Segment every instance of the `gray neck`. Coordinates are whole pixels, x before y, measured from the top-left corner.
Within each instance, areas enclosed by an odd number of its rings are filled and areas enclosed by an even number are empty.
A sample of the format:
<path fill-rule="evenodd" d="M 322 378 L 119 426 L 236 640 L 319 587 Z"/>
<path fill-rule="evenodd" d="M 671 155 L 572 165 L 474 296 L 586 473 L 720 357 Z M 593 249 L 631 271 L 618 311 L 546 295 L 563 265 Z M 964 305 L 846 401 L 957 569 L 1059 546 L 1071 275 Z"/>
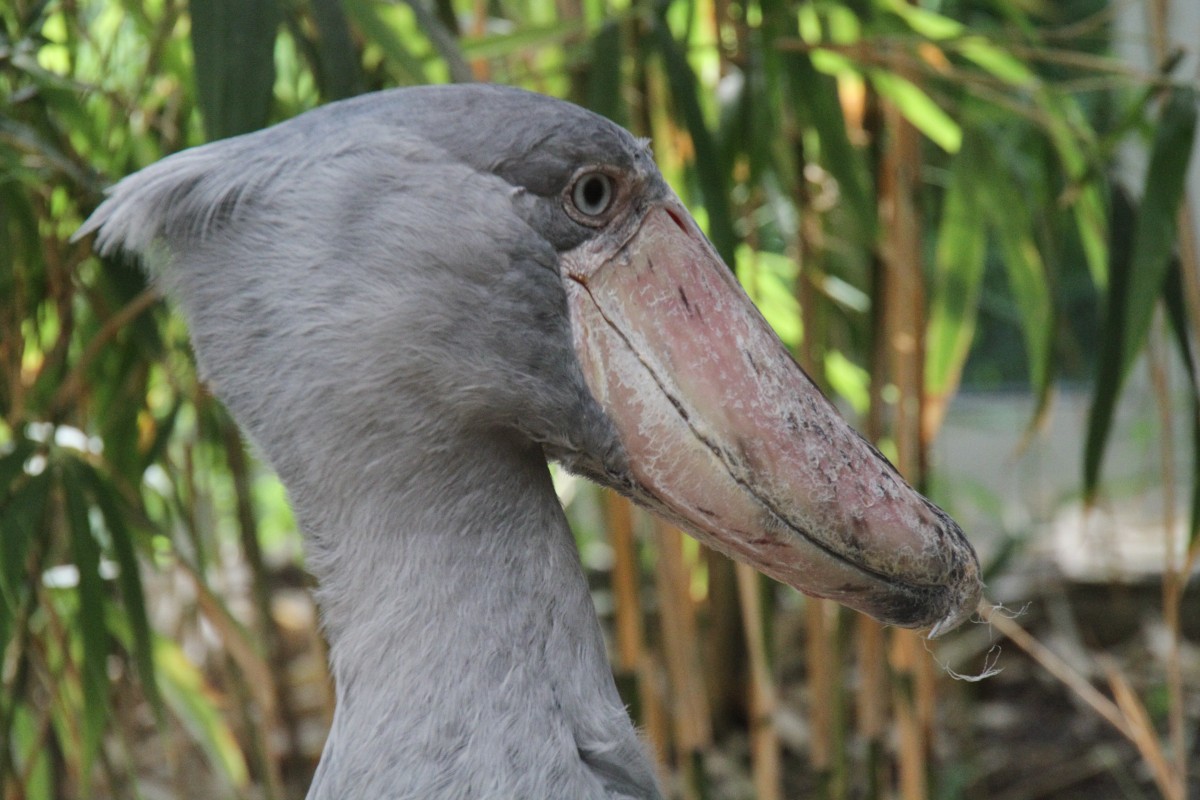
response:
<path fill-rule="evenodd" d="M 504 436 L 463 437 L 461 446 L 403 449 L 403 455 L 356 472 L 356 486 L 312 485 L 294 493 L 309 536 L 310 564 L 317 576 L 337 692 L 336 717 L 308 800 L 397 800 L 401 798 L 658 798 L 653 772 L 615 690 L 594 611 L 572 537 L 552 487 L 541 450 Z"/>

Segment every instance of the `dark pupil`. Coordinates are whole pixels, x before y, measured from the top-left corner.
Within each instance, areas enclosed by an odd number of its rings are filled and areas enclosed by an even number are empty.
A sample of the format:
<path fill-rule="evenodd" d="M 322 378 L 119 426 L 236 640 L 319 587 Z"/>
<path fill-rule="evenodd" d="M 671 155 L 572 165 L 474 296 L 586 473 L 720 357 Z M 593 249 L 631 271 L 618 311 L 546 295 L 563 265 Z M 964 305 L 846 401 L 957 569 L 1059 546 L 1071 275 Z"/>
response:
<path fill-rule="evenodd" d="M 604 199 L 605 191 L 605 187 L 603 181 L 598 178 L 591 178 L 586 181 L 583 188 L 583 196 L 586 204 L 590 207 L 595 207 Z"/>

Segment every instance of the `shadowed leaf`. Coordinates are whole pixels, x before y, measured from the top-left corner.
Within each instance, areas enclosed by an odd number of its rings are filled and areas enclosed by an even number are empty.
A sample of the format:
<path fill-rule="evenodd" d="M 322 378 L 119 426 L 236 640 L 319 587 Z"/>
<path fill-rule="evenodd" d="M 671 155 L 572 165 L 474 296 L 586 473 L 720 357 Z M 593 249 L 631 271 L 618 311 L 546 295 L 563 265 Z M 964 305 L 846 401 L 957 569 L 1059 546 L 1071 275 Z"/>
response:
<path fill-rule="evenodd" d="M 116 489 L 91 467 L 82 467 L 81 471 L 86 479 L 96 504 L 102 515 L 111 540 L 111 548 L 119 569 L 117 577 L 124 609 L 123 617 L 132 631 L 132 651 L 147 698 L 156 712 L 161 713 L 162 708 L 154 669 L 153 646 L 141 576 L 132 531 L 126 523 L 126 516 Z"/>
<path fill-rule="evenodd" d="M 625 109 L 621 96 L 622 84 L 621 63 L 622 59 L 621 32 L 619 25 L 609 20 L 597 31 L 591 41 L 591 62 L 588 74 L 587 102 L 590 109 L 620 124 L 626 124 Z"/>
<path fill-rule="evenodd" d="M 263 128 L 269 119 L 275 79 L 274 53 L 276 33 L 282 17 L 275 0 L 190 0 L 191 38 L 195 61 L 195 83 L 208 139 L 215 140 Z"/>
<path fill-rule="evenodd" d="M 949 185 L 943 201 L 941 223 L 938 233 L 930 305 L 927 338 L 926 389 L 932 396 L 944 398 L 955 391 L 973 339 L 986 258 L 987 235 L 974 181 L 978 168 L 974 140 L 968 139 L 959 156 L 952 165 Z"/>
<path fill-rule="evenodd" d="M 1114 203 L 1112 259 L 1110 266 L 1108 297 L 1093 404 L 1090 411 L 1084 458 L 1084 490 L 1091 497 L 1096 489 L 1118 399 L 1125 380 L 1145 342 L 1158 298 L 1163 292 L 1176 241 L 1177 214 L 1195 138 L 1197 110 L 1197 94 L 1191 89 L 1174 89 L 1166 100 L 1150 156 L 1141 204 L 1136 212 L 1126 204 Z"/>
<path fill-rule="evenodd" d="M 851 144 L 839 99 L 836 78 L 817 72 L 807 54 L 788 51 L 785 55 L 792 106 L 800 117 L 808 122 L 816 129 L 820 143 L 822 163 L 837 180 L 839 191 L 859 228 L 858 234 L 866 245 L 873 242 L 877 234 L 877 209 L 871 177 L 864 160 Z"/>
<path fill-rule="evenodd" d="M 77 596 L 78 604 L 76 625 L 82 642 L 82 659 L 79 664 L 83 693 L 83 754 L 82 773 L 86 787 L 90 774 L 90 768 L 98 751 L 108 715 L 107 691 L 108 687 L 107 659 L 109 645 L 105 619 L 106 602 L 100 570 L 100 548 L 91 529 L 80 466 L 68 461 L 61 465 L 61 490 L 64 496 L 73 560 L 78 572 Z"/>
<path fill-rule="evenodd" d="M 672 97 L 691 137 L 695 153 L 694 167 L 703 196 L 709 222 L 709 234 L 714 246 L 727 265 L 735 262 L 736 235 L 733 228 L 727 181 L 712 133 L 705 120 L 699 101 L 696 77 L 681 47 L 671 32 L 664 15 L 666 10 L 665 5 L 655 17 L 652 29 L 653 40 L 661 57 L 671 90 Z"/>
<path fill-rule="evenodd" d="M 1184 301 L 1185 293 L 1179 260 L 1173 260 L 1164 290 L 1163 298 L 1172 331 L 1191 385 L 1196 387 L 1197 381 L 1195 355 L 1190 338 L 1187 312 Z M 1190 395 L 1188 412 L 1191 416 L 1192 462 L 1191 510 L 1188 541 L 1189 545 L 1200 533 L 1200 395 L 1194 392 Z"/>
<path fill-rule="evenodd" d="M 334 100 L 355 95 L 362 92 L 364 87 L 358 53 L 350 33 L 350 29 L 341 0 L 310 0 L 317 29 L 317 47 L 320 67 L 318 77 L 324 99 Z"/>

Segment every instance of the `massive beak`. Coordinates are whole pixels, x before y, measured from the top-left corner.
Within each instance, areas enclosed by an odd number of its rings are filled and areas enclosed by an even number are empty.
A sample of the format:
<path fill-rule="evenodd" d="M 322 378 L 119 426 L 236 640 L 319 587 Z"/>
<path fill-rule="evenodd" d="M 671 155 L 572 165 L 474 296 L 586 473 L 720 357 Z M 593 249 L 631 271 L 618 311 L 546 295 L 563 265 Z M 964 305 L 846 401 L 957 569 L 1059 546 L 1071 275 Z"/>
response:
<path fill-rule="evenodd" d="M 671 519 L 706 544 L 810 595 L 834 599 L 892 625 L 930 629 L 931 637 L 951 629 L 973 613 L 981 592 L 977 557 L 954 520 L 908 485 L 877 450 L 850 428 L 793 359 L 677 200 L 669 196 L 650 208 L 623 245 L 598 237 L 563 255 L 575 345 L 590 389 L 616 426 L 629 461 L 635 499 Z"/>

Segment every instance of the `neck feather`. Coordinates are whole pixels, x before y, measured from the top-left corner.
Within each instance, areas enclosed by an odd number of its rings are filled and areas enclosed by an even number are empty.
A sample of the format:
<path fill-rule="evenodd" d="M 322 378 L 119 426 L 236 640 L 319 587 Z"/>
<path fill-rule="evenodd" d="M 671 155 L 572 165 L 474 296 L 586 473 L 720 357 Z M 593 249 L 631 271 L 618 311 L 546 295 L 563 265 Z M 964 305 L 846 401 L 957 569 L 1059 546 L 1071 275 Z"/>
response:
<path fill-rule="evenodd" d="M 541 450 L 507 437 L 476 437 L 456 448 L 405 448 L 405 457 L 376 462 L 353 489 L 331 485 L 294 493 L 309 536 L 310 564 L 316 574 L 338 696 L 334 723 L 309 799 L 574 797 L 579 798 L 658 798 L 653 773 L 614 687 L 601 636 L 573 540 L 552 487 Z"/>

